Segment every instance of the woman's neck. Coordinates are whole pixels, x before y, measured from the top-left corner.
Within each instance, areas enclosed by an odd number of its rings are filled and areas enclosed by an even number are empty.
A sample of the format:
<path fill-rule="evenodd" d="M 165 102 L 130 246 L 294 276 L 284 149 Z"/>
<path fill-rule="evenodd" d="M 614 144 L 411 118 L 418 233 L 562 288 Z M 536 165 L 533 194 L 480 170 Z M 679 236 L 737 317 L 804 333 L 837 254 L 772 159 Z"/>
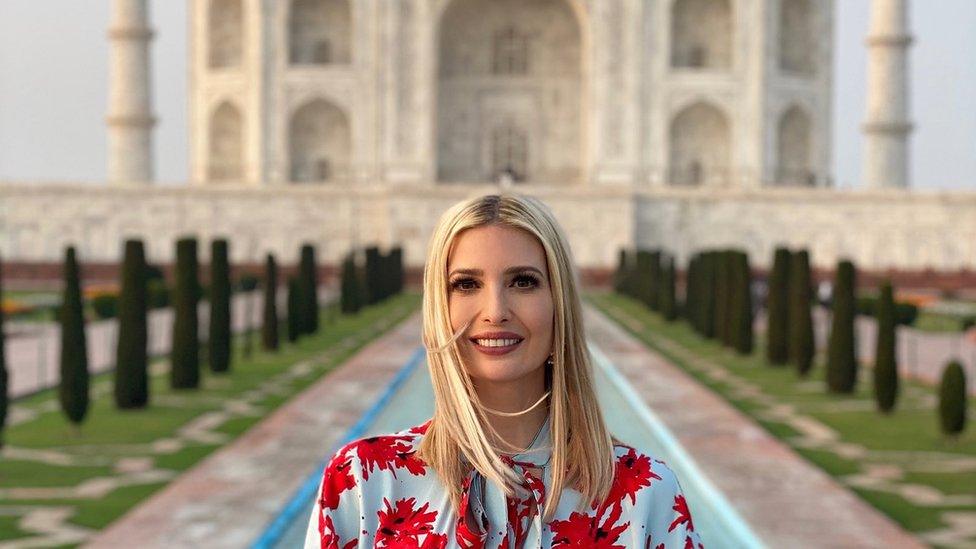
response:
<path fill-rule="evenodd" d="M 522 379 L 514 382 L 496 383 L 475 381 L 475 386 L 482 404 L 486 407 L 499 412 L 520 412 L 535 405 L 546 392 L 544 376 L 533 376 L 532 380 Z M 486 412 L 488 421 L 504 442 L 497 440 L 491 442 L 503 453 L 517 453 L 515 449 L 523 450 L 529 447 L 548 416 L 549 410 L 549 400 L 548 398 L 527 412 L 511 417 Z"/>

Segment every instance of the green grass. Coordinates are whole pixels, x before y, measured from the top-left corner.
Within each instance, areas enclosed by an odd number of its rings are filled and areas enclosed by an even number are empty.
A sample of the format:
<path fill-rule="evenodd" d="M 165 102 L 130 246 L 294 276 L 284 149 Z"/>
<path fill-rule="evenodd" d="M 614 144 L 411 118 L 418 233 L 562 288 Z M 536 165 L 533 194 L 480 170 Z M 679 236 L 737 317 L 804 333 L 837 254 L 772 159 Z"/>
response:
<path fill-rule="evenodd" d="M 50 499 L 16 500 L 2 495 L 2 487 L 74 486 L 87 479 L 112 475 L 114 460 L 121 457 L 153 457 L 156 467 L 180 472 L 188 469 L 221 446 L 191 444 L 171 454 L 153 454 L 149 442 L 175 437 L 179 429 L 206 412 L 223 409 L 225 402 L 264 386 L 299 362 L 309 360 L 312 366 L 308 375 L 279 385 L 285 393 L 267 395 L 251 403 L 263 413 L 262 417 L 232 417 L 213 430 L 228 434 L 228 443 L 374 339 L 416 310 L 420 299 L 416 293 L 397 296 L 350 316 L 338 315 L 335 304 L 320 310 L 320 332 L 290 345 L 282 336 L 282 346 L 276 354 L 260 350 L 259 336 L 254 338 L 254 351 L 249 359 L 243 359 L 241 338 L 235 338 L 232 372 L 218 376 L 210 373 L 205 362 L 201 362 L 201 385 L 200 389 L 175 391 L 169 388 L 169 374 L 152 375 L 149 408 L 123 411 L 115 409 L 111 394 L 112 373 L 93 376 L 93 393 L 104 392 L 94 400 L 84 423 L 77 429 L 70 425 L 56 406 L 56 390 L 47 390 L 16 401 L 13 405 L 38 411 L 36 419 L 7 428 L 6 443 L 12 447 L 40 449 L 85 457 L 87 463 L 95 461 L 99 466 L 52 466 L 37 462 L 5 460 L 0 466 L 0 496 L 6 505 L 73 505 L 77 509 L 70 522 L 94 529 L 103 528 L 166 483 L 120 487 L 101 499 Z M 0 523 L 0 541 L 25 536 L 16 526 L 19 517 L 7 516 Z M 383 320 L 391 323 L 381 330 Z"/>
<path fill-rule="evenodd" d="M 45 464 L 43 468 L 44 475 L 38 475 L 38 466 L 36 462 L 11 459 L 4 459 L 0 468 L 0 488 L 23 487 L 44 487 L 75 486 L 85 480 L 97 477 L 110 476 L 113 471 L 112 466 L 70 466 Z"/>
<path fill-rule="evenodd" d="M 963 319 L 959 317 L 930 312 L 920 311 L 918 317 L 913 325 L 914 328 L 926 332 L 961 332 Z"/>
<path fill-rule="evenodd" d="M 813 417 L 835 430 L 843 442 L 860 444 L 870 450 L 886 452 L 877 457 L 872 453 L 871 463 L 887 463 L 909 467 L 926 456 L 911 452 L 936 452 L 949 455 L 976 457 L 976 430 L 971 426 L 955 441 L 940 434 L 936 410 L 925 404 L 924 396 L 935 394 L 935 389 L 911 380 L 903 380 L 895 412 L 887 416 L 875 411 L 869 369 L 862 366 L 856 391 L 850 395 L 827 394 L 823 362 L 818 360 L 807 379 L 801 379 L 791 367 L 770 367 L 763 358 L 764 340 L 757 336 L 754 353 L 742 356 L 698 335 L 684 322 L 669 323 L 636 301 L 616 294 L 595 294 L 587 296 L 588 300 L 630 332 L 742 411 L 755 419 L 774 436 L 789 444 L 799 434 L 787 424 L 755 417 L 765 407 L 751 399 L 733 396 L 727 383 L 713 380 L 684 360 L 683 355 L 671 353 L 651 336 L 667 339 L 700 357 L 722 366 L 738 378 L 752 382 L 778 403 L 792 405 L 798 413 Z M 863 498 L 911 531 L 920 532 L 943 527 L 940 513 L 954 507 L 927 507 L 914 505 L 899 496 L 869 490 L 855 489 Z M 906 481 L 927 485 L 948 493 L 976 493 L 976 473 L 922 473 L 908 470 Z M 831 452 L 794 447 L 800 455 L 838 479 L 861 471 L 862 462 L 842 458 Z M 970 399 L 969 418 L 976 418 L 976 399 Z M 976 505 L 961 508 L 976 512 Z"/>

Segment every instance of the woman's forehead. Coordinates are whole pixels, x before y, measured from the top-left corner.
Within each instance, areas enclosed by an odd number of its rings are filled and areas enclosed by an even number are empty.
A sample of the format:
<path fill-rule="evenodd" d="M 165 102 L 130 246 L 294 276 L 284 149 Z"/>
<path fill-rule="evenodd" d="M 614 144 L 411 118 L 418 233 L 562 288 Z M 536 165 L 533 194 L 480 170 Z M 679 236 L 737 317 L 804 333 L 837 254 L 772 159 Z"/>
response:
<path fill-rule="evenodd" d="M 515 266 L 533 266 L 545 272 L 546 262 L 544 248 L 534 235 L 523 229 L 497 224 L 492 224 L 464 230 L 455 237 L 451 245 L 447 262 L 449 270 L 460 269 L 502 270 Z"/>

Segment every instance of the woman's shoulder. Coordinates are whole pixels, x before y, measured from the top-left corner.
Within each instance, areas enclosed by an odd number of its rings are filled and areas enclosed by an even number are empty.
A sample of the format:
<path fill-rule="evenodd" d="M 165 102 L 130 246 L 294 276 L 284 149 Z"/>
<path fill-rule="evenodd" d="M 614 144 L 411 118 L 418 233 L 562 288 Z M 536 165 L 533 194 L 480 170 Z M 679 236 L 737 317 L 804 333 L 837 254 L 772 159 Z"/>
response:
<path fill-rule="evenodd" d="M 665 461 L 646 450 L 616 441 L 613 448 L 616 461 L 615 473 L 611 497 L 628 498 L 635 506 L 641 501 L 663 500 L 668 503 L 684 499 L 677 476 Z"/>
<path fill-rule="evenodd" d="M 402 469 L 413 475 L 423 475 L 426 471 L 426 464 L 415 455 L 421 439 L 426 432 L 430 422 L 429 420 L 422 424 L 396 432 L 359 438 L 344 445 L 336 452 L 325 472 L 328 476 L 330 470 L 340 470 L 349 469 L 349 474 L 354 474 L 366 480 L 378 472 L 387 472 L 395 477 Z"/>

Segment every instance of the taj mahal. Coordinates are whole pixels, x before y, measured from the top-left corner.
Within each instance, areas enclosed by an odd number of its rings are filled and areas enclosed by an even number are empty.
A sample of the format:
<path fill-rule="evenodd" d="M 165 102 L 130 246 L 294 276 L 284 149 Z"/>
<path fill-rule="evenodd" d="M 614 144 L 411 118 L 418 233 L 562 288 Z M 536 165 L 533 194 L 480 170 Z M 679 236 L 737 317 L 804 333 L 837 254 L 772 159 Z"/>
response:
<path fill-rule="evenodd" d="M 775 246 L 807 247 L 814 265 L 828 270 L 841 258 L 871 270 L 945 271 L 976 268 L 976 192 L 917 192 L 909 182 L 910 94 L 908 64 L 912 41 L 906 0 L 872 0 L 868 47 L 868 101 L 864 119 L 864 189 L 837 189 L 831 176 L 834 4 L 832 0 L 195 0 L 189 1 L 189 181 L 180 187 L 154 185 L 153 130 L 155 123 L 149 54 L 154 36 L 147 0 L 112 0 L 110 67 L 108 182 L 97 187 L 62 182 L 44 185 L 0 182 L 0 253 L 13 262 L 54 262 L 65 245 L 75 244 L 83 261 L 115 262 L 124 238 L 143 237 L 151 261 L 170 261 L 178 236 L 230 237 L 234 262 L 257 263 L 268 253 L 290 262 L 303 241 L 315 244 L 325 262 L 336 262 L 352 245 L 403 245 L 407 265 L 421 266 L 428 236 L 440 212 L 461 198 L 507 188 L 539 197 L 551 207 L 570 238 L 578 265 L 585 269 L 611 269 L 620 247 L 661 247 L 675 254 L 680 265 L 697 250 L 725 246 L 743 248 L 759 268 L 769 264 Z"/>

